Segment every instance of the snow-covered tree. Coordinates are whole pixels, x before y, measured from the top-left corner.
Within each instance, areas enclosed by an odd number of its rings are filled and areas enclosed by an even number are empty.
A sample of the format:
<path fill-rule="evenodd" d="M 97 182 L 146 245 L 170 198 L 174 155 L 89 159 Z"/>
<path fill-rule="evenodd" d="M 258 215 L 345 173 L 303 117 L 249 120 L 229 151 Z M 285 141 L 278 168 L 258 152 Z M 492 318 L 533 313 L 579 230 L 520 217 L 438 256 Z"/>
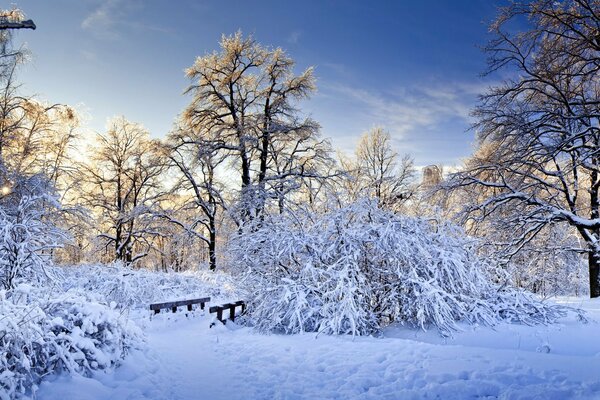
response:
<path fill-rule="evenodd" d="M 241 226 L 263 212 L 267 199 L 272 196 L 278 200 L 289 191 L 290 177 L 306 178 L 312 174 L 304 159 L 321 157 L 322 147 L 317 140 L 311 143 L 318 130 L 318 124 L 308 118 L 301 118 L 294 104 L 310 95 L 315 89 L 312 67 L 297 75 L 293 73 L 294 61 L 280 49 L 269 49 L 259 44 L 251 37 L 245 37 L 239 32 L 231 36 L 223 36 L 220 44 L 221 50 L 197 59 L 186 72 L 192 83 L 186 92 L 192 95 L 191 103 L 184 112 L 184 119 L 201 135 L 204 143 L 210 142 L 211 146 L 229 157 L 240 174 L 238 215 L 232 215 Z M 294 161 L 282 163 L 285 154 Z M 279 163 L 274 162 L 275 156 L 280 156 Z M 278 173 L 277 167 L 285 171 Z"/>
<path fill-rule="evenodd" d="M 20 280 L 39 283 L 52 278 L 51 250 L 61 247 L 66 238 L 65 233 L 54 225 L 51 214 L 55 212 L 60 207 L 55 199 L 45 194 L 24 195 L 20 197 L 16 206 L 8 208 L 0 208 L 0 283 L 4 289 L 13 289 Z M 28 184 L 33 186 L 34 182 L 31 179 Z"/>
<path fill-rule="evenodd" d="M 84 172 L 83 201 L 95 214 L 100 232 L 98 238 L 106 249 L 113 247 L 110 260 L 120 260 L 126 263 L 134 263 L 147 255 L 152 248 L 154 238 L 162 234 L 155 213 L 164 194 L 162 182 L 162 175 L 166 164 L 160 143 L 149 138 L 149 133 L 140 125 L 120 117 L 111 121 L 106 134 L 98 134 L 97 145 L 91 149 L 90 161 L 83 166 Z"/>
<path fill-rule="evenodd" d="M 168 142 L 170 163 L 176 170 L 179 177 L 173 190 L 179 194 L 178 201 L 172 206 L 172 212 L 162 214 L 166 219 L 183 229 L 190 239 L 196 238 L 205 243 L 208 248 L 209 262 L 209 268 L 214 271 L 217 267 L 217 219 L 220 211 L 224 211 L 225 205 L 222 193 L 224 191 L 223 186 L 217 179 L 216 170 L 225 160 L 225 156 L 218 153 L 218 148 L 209 141 L 203 142 L 201 137 L 195 133 L 194 128 L 181 126 L 169 135 Z"/>
<path fill-rule="evenodd" d="M 476 254 L 476 242 L 455 225 L 440 220 L 401 216 L 378 207 L 375 200 L 364 200 L 326 214 L 302 213 L 286 214 L 271 219 L 255 232 L 247 232 L 233 239 L 230 255 L 232 265 L 247 266 L 244 278 L 249 287 L 249 322 L 261 330 L 293 333 L 305 331 L 360 335 L 374 333 L 394 321 L 424 328 L 432 326 L 447 336 L 456 328 L 456 321 L 490 324 L 506 319 L 529 323 L 546 323 L 563 314 L 562 309 L 540 303 L 527 294 L 493 282 L 494 265 Z"/>
<path fill-rule="evenodd" d="M 483 96 L 475 112 L 477 132 L 480 150 L 450 182 L 453 187 L 463 189 L 464 199 L 480 199 L 466 210 L 469 219 L 480 221 L 492 215 L 503 214 L 495 221 L 502 222 L 505 232 L 510 232 L 511 247 L 518 248 L 532 240 L 550 224 L 568 224 L 579 234 L 588 257 L 590 290 L 590 297 L 600 297 L 600 163 L 599 159 L 600 139 L 600 90 L 598 52 L 600 48 L 598 33 L 600 6 L 596 0 L 571 0 L 559 1 L 539 0 L 528 3 L 514 3 L 503 9 L 491 28 L 496 37 L 485 49 L 489 55 L 490 71 L 505 69 L 515 73 L 514 77 L 492 88 Z M 529 24 L 526 30 L 511 34 L 512 22 L 525 16 Z"/>
<path fill-rule="evenodd" d="M 362 189 L 363 194 L 368 194 L 377 199 L 380 205 L 391 209 L 396 208 L 412 196 L 413 188 L 411 187 L 415 172 L 413 160 L 407 154 L 401 158 L 391 145 L 391 135 L 380 127 L 376 127 L 364 134 L 357 145 L 356 154 L 356 165 L 355 178 Z"/>
<path fill-rule="evenodd" d="M 415 171 L 413 161 L 407 153 L 401 157 L 393 148 L 390 134 L 381 127 L 375 127 L 362 135 L 358 143 L 353 158 L 342 154 L 338 154 L 339 162 L 343 175 L 335 179 L 339 198 L 341 204 L 348 204 L 364 197 L 375 198 L 380 206 L 397 211 L 403 210 L 403 206 L 413 195 L 415 191 L 414 179 Z"/>
<path fill-rule="evenodd" d="M 259 178 L 259 192 L 263 196 L 256 212 L 260 215 L 269 210 L 270 201 L 272 201 L 274 209 L 281 213 L 294 209 L 306 203 L 315 206 L 317 202 L 317 192 L 326 182 L 340 174 L 335 167 L 334 162 L 330 155 L 331 151 L 330 143 L 326 140 L 322 139 L 312 130 L 303 130 L 292 134 L 272 136 L 269 151 L 269 161 L 263 178 Z"/>

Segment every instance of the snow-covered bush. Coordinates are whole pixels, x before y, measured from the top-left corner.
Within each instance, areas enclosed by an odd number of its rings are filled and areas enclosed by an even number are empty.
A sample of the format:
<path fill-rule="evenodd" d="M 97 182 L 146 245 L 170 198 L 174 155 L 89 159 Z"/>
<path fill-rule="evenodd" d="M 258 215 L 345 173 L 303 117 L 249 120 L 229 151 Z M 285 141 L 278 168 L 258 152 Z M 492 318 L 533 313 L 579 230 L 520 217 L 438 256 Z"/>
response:
<path fill-rule="evenodd" d="M 147 308 L 150 303 L 186 298 L 209 296 L 215 298 L 226 296 L 235 290 L 235 285 L 230 275 L 211 271 L 189 271 L 182 273 L 173 273 L 155 272 L 144 269 L 134 269 L 126 267 L 119 263 L 107 265 L 85 265 L 74 267 L 65 267 L 61 269 L 65 288 L 80 288 L 84 290 L 101 296 L 108 302 L 114 302 L 119 309 L 126 309 Z"/>
<path fill-rule="evenodd" d="M 85 374 L 93 370 L 110 368 L 121 360 L 128 350 L 139 346 L 142 339 L 140 330 L 130 323 L 115 310 L 99 302 L 97 298 L 83 292 L 75 290 L 58 293 L 52 290 L 25 285 L 21 285 L 10 291 L 0 290 L 0 383 L 0 400 L 15 398 L 35 391 L 36 385 L 43 376 L 51 373 L 63 371 Z"/>
<path fill-rule="evenodd" d="M 14 287 L 19 279 L 23 279 L 29 282 L 39 282 L 50 277 L 51 268 L 50 251 L 55 248 L 59 247 L 65 236 L 63 232 L 55 227 L 46 217 L 49 207 L 55 208 L 57 205 L 51 196 L 44 195 L 22 196 L 14 207 L 0 208 L 0 285 L 7 290 Z"/>
<path fill-rule="evenodd" d="M 570 295 L 578 296 L 587 293 L 589 289 L 587 280 L 588 272 L 588 265 L 587 258 L 578 249 L 582 249 L 586 246 L 579 240 L 578 235 L 571 227 L 559 224 L 554 224 L 546 227 L 527 243 L 519 247 L 519 251 L 510 257 L 510 262 L 507 266 L 507 272 L 514 285 L 526 289 L 543 297 L 548 297 Z M 510 242 L 510 237 L 499 237 L 498 232 L 490 229 L 490 234 L 482 240 L 490 244 L 483 249 L 496 259 L 504 258 L 507 253 L 515 253 L 515 246 L 505 245 Z M 504 245 L 496 245 L 500 242 Z"/>
<path fill-rule="evenodd" d="M 438 220 L 402 216 L 379 209 L 374 202 L 365 200 L 342 209 L 320 215 L 308 213 L 281 216 L 265 222 L 260 229 L 245 234 L 232 241 L 232 263 L 249 266 L 244 277 L 249 288 L 247 321 L 262 331 L 295 333 L 305 331 L 359 335 L 372 334 L 394 321 L 424 328 L 433 326 L 446 336 L 457 328 L 456 321 L 493 324 L 502 319 L 527 323 L 549 323 L 565 313 L 566 309 L 542 303 L 527 295 L 491 282 L 486 272 L 494 267 L 476 255 L 474 241 L 452 224 Z"/>

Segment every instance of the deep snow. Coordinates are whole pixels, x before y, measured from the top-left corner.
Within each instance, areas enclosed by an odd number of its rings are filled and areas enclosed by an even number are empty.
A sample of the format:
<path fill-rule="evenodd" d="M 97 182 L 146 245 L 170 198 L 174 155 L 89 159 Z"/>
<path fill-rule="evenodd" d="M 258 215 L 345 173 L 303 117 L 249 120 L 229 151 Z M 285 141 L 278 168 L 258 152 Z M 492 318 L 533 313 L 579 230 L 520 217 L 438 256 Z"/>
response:
<path fill-rule="evenodd" d="M 383 338 L 317 336 L 313 334 L 293 335 L 262 335 L 232 324 L 210 328 L 211 316 L 198 311 L 188 318 L 182 313 L 157 316 L 143 322 L 148 336 L 147 350 L 131 353 L 119 368 L 112 372 L 99 372 L 92 378 L 62 376 L 43 382 L 37 396 L 43 400 L 74 399 L 386 399 L 600 399 L 600 343 L 597 339 L 600 326 L 600 300 L 563 299 L 567 303 L 584 307 L 592 321 L 586 325 L 569 318 L 560 324 L 547 327 L 533 327 L 505 324 L 492 329 L 467 327 L 450 339 L 443 339 L 435 331 L 423 332 L 400 327 L 386 330 Z"/>

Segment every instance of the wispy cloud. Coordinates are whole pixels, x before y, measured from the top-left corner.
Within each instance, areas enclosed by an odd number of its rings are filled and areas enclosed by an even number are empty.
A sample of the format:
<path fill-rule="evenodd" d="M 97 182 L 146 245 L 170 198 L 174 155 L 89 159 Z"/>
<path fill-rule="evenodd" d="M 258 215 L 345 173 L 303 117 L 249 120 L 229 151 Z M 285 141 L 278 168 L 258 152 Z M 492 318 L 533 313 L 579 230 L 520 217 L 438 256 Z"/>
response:
<path fill-rule="evenodd" d="M 331 62 L 323 62 L 317 65 L 317 70 L 324 68 L 329 70 L 339 77 L 350 79 L 355 79 L 356 73 L 352 69 L 346 65 L 341 63 Z"/>
<path fill-rule="evenodd" d="M 96 35 L 106 38 L 114 38 L 119 37 L 116 28 L 118 22 L 124 17 L 123 1 L 119 0 L 105 0 L 81 22 L 81 28 Z"/>
<path fill-rule="evenodd" d="M 302 35 L 302 31 L 297 31 L 299 30 L 291 32 L 287 38 L 287 42 L 291 44 L 297 44 L 299 41 Z"/>
<path fill-rule="evenodd" d="M 390 132 L 396 148 L 399 152 L 411 154 L 419 165 L 439 164 L 453 165 L 469 154 L 474 139 L 472 133 L 465 132 L 474 121 L 470 115 L 477 102 L 477 95 L 484 92 L 488 85 L 479 82 L 443 81 L 411 82 L 399 87 L 389 87 L 355 86 L 338 81 L 321 81 L 311 114 L 322 123 L 324 134 L 332 138 L 335 147 L 349 153 L 353 152 L 360 135 L 374 126 L 380 126 Z"/>
<path fill-rule="evenodd" d="M 81 50 L 80 53 L 81 57 L 86 60 L 92 62 L 97 61 L 98 58 L 96 53 L 88 50 Z"/>
<path fill-rule="evenodd" d="M 379 91 L 338 84 L 321 84 L 321 93 L 352 103 L 372 124 L 385 126 L 400 139 L 423 128 L 432 128 L 451 118 L 461 119 L 467 124 L 471 123 L 470 114 L 477 93 L 474 88 L 456 83 L 446 83 L 427 86 L 416 86 L 394 90 Z"/>
<path fill-rule="evenodd" d="M 90 14 L 85 17 L 81 24 L 82 29 L 91 33 L 98 38 L 107 39 L 116 39 L 120 38 L 121 32 L 125 29 L 141 31 L 152 31 L 161 33 L 172 34 L 170 30 L 151 24 L 144 23 L 135 17 L 135 13 L 140 11 L 144 8 L 144 3 L 136 0 L 103 0 Z"/>

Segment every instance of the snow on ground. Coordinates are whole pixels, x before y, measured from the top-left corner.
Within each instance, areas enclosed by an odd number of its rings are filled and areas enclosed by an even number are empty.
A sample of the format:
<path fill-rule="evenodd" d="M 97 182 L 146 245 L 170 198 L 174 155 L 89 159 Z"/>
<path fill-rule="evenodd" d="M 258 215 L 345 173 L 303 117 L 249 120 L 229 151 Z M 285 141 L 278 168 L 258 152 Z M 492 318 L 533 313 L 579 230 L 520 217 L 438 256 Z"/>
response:
<path fill-rule="evenodd" d="M 494 329 L 466 327 L 452 339 L 443 339 L 435 332 L 423 332 L 400 327 L 386 330 L 383 338 L 363 337 L 333 337 L 310 334 L 287 336 L 258 334 L 249 329 L 230 324 L 208 328 L 213 316 L 199 312 L 188 318 L 181 313 L 174 315 L 161 314 L 143 322 L 148 336 L 147 350 L 131 353 L 120 367 L 110 373 L 99 372 L 92 378 L 60 376 L 43 383 L 37 395 L 42 400 L 77 399 L 333 399 L 600 399 L 600 343 L 597 339 L 600 325 L 600 301 L 570 298 L 561 301 L 587 309 L 592 322 L 584 324 L 568 318 L 561 324 L 548 327 L 533 327 L 505 324 Z"/>

